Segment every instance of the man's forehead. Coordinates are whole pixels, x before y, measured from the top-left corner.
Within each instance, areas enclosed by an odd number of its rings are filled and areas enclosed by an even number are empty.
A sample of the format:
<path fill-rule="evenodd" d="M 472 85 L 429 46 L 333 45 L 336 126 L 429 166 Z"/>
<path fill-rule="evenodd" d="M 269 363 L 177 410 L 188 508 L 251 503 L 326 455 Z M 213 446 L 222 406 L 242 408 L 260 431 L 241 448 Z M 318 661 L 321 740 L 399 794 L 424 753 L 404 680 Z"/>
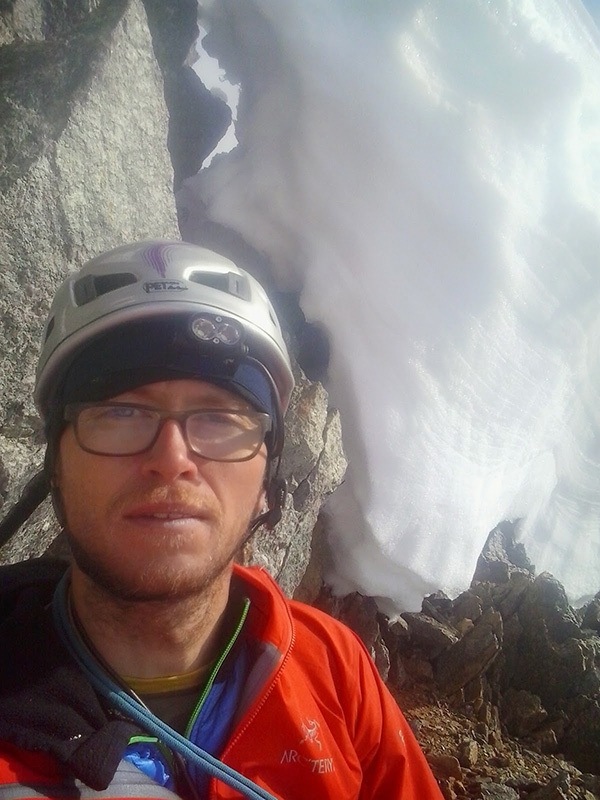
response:
<path fill-rule="evenodd" d="M 186 405 L 192 407 L 213 405 L 239 409 L 247 409 L 251 406 L 239 395 L 211 382 L 193 378 L 166 380 L 147 383 L 109 398 L 108 400 L 150 403 Z"/>

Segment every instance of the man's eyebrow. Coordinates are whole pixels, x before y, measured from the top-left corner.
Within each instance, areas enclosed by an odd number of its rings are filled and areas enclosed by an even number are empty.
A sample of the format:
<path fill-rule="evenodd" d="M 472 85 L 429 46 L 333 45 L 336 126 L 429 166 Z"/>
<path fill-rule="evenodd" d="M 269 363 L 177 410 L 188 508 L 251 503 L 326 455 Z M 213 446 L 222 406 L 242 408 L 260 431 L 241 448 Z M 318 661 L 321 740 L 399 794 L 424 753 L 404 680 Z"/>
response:
<path fill-rule="evenodd" d="M 203 393 L 201 397 L 194 397 L 193 394 L 185 404 L 190 408 L 194 408 L 198 409 L 207 408 L 220 408 L 241 411 L 254 411 L 255 409 L 245 398 L 229 393 L 225 390 L 219 391 L 219 387 L 214 387 L 214 390 Z M 114 402 L 134 405 L 138 404 L 147 405 L 154 405 L 154 398 L 151 397 L 149 392 L 145 392 L 145 387 L 140 387 L 130 392 L 126 392 L 106 402 Z"/>
<path fill-rule="evenodd" d="M 194 406 L 198 408 L 209 408 L 212 406 L 243 411 L 252 410 L 250 404 L 242 398 L 230 395 L 226 395 L 217 392 L 206 395 L 199 399 L 192 399 L 189 406 Z"/>

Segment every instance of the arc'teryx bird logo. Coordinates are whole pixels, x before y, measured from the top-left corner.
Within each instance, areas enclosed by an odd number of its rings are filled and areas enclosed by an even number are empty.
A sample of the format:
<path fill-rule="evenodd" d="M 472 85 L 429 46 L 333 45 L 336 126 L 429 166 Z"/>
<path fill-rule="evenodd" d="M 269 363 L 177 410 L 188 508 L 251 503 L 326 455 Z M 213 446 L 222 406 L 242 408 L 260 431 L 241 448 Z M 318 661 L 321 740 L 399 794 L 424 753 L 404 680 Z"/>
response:
<path fill-rule="evenodd" d="M 322 745 L 318 737 L 320 724 L 314 719 L 306 719 L 301 721 L 302 730 L 304 738 L 300 742 L 300 744 L 313 743 L 317 744 L 320 750 L 322 749 Z"/>

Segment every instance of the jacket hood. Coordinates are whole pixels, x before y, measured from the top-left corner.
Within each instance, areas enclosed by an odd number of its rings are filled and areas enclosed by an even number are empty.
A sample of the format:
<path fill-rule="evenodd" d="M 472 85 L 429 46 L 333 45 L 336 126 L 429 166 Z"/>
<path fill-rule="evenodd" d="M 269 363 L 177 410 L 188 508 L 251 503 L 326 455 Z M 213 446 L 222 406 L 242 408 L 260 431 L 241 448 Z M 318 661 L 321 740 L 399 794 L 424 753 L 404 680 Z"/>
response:
<path fill-rule="evenodd" d="M 68 565 L 64 562 L 41 558 L 0 568 L 0 738 L 26 750 L 41 750 L 52 756 L 75 776 L 94 789 L 101 790 L 108 786 L 116 770 L 129 739 L 140 731 L 133 723 L 118 717 L 107 710 L 64 648 L 54 628 L 51 603 L 55 587 Z"/>

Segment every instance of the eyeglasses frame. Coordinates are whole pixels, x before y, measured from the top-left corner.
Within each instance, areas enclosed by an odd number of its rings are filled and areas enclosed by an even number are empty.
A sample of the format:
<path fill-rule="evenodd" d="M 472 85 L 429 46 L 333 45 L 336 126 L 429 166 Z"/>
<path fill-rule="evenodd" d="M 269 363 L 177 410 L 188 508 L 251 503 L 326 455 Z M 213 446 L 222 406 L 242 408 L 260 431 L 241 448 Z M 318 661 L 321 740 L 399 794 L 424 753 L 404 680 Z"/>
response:
<path fill-rule="evenodd" d="M 177 421 L 187 446 L 195 455 L 210 461 L 217 461 L 223 463 L 237 463 L 247 461 L 255 457 L 263 444 L 266 436 L 272 430 L 272 420 L 268 413 L 251 410 L 218 407 L 189 409 L 184 411 L 175 411 L 168 409 L 161 409 L 143 404 L 133 403 L 103 401 L 70 402 L 64 407 L 63 416 L 64 420 L 72 424 L 76 440 L 81 449 L 91 454 L 112 457 L 126 457 L 138 455 L 150 451 L 158 439 L 166 421 L 171 420 Z M 130 453 L 107 453 L 92 449 L 82 444 L 79 437 L 78 424 L 80 414 L 87 408 L 100 408 L 102 407 L 116 407 L 133 408 L 151 412 L 157 415 L 159 422 L 156 433 L 149 444 L 143 448 Z M 187 419 L 191 416 L 198 413 L 216 413 L 214 412 L 242 415 L 258 422 L 261 435 L 255 450 L 249 455 L 242 458 L 228 459 L 216 459 L 205 456 L 195 450 L 190 443 L 187 432 Z"/>

